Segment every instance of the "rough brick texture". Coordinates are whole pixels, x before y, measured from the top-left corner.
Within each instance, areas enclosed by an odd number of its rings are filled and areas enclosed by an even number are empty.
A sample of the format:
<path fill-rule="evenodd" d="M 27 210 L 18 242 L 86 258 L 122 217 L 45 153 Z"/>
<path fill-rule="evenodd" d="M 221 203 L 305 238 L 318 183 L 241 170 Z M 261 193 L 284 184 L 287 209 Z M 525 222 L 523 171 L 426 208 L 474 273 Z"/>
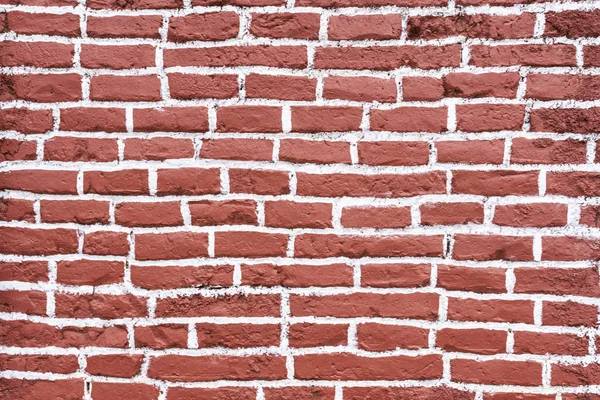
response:
<path fill-rule="evenodd" d="M 596 0 L 0 0 L 0 399 L 119 400 L 600 400 L 600 2 Z"/>

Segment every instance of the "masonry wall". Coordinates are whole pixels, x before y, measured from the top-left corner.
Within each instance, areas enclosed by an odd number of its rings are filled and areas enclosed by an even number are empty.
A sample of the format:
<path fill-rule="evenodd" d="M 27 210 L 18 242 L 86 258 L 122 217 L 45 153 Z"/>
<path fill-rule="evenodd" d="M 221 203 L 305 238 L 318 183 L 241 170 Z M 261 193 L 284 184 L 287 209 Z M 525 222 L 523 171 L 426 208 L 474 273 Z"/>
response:
<path fill-rule="evenodd" d="M 599 289 L 597 262 L 600 258 L 600 168 L 596 157 L 600 125 L 600 3 L 596 1 L 439 0 L 0 0 L 0 190 L 0 397 L 4 399 L 258 399 L 599 400 L 600 359 L 597 354 Z"/>

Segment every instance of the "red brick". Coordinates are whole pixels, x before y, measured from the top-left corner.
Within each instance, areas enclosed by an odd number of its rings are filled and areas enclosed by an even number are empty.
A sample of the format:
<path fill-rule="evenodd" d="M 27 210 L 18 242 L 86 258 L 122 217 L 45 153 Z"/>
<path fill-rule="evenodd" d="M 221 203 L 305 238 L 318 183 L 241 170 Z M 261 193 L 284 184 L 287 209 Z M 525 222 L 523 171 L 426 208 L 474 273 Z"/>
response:
<path fill-rule="evenodd" d="M 147 375 L 151 378 L 175 382 L 190 382 L 232 380 L 277 380 L 286 378 L 285 357 L 269 355 L 243 356 L 223 356 L 219 355 L 209 356 L 196 356 L 164 355 L 153 358 Z"/>
<path fill-rule="evenodd" d="M 583 50 L 584 56 L 584 65 L 587 67 L 595 67 L 600 66 L 600 46 L 584 46 Z"/>
<path fill-rule="evenodd" d="M 127 69 L 155 67 L 155 50 L 153 46 L 149 45 L 112 46 L 90 45 L 83 45 L 80 56 L 82 66 L 86 68 L 97 69 Z"/>
<path fill-rule="evenodd" d="M 216 5 L 220 6 L 225 5 L 239 6 L 243 6 L 247 7 L 251 6 L 255 7 L 260 6 L 281 6 L 285 5 L 285 0 L 192 0 L 192 5 L 197 6 L 203 6 Z"/>
<path fill-rule="evenodd" d="M 273 324 L 267 325 L 243 324 L 221 324 L 201 323 L 196 325 L 196 328 L 199 348 L 205 348 L 222 347 L 235 349 L 240 348 L 261 347 L 278 346 L 280 341 L 280 325 Z"/>
<path fill-rule="evenodd" d="M 93 318 L 110 319 L 127 318 L 146 317 L 148 312 L 145 298 L 139 297 L 129 294 L 120 295 L 92 294 L 85 294 L 81 295 L 61 293 L 55 294 L 56 310 L 56 316 L 60 318 Z"/>
<path fill-rule="evenodd" d="M 156 260 L 183 259 L 204 257 L 208 257 L 208 236 L 206 233 L 188 232 L 171 232 L 169 233 L 146 233 L 136 235 L 135 246 L 135 254 L 137 260 Z"/>
<path fill-rule="evenodd" d="M 536 139 L 514 138 L 512 141 L 510 162 L 514 164 L 582 164 L 586 162 L 586 142 L 574 139 L 558 140 L 543 138 Z"/>
<path fill-rule="evenodd" d="M 576 386 L 597 385 L 600 381 L 600 365 L 595 363 L 584 365 L 559 365 L 553 364 L 551 372 L 552 376 L 551 383 L 554 386 Z"/>
<path fill-rule="evenodd" d="M 350 144 L 346 142 L 330 141 L 313 141 L 294 139 L 280 140 L 279 155 L 279 160 L 295 163 L 335 164 L 338 163 L 351 164 Z"/>
<path fill-rule="evenodd" d="M 403 100 L 410 101 L 436 101 L 442 99 L 444 95 L 443 81 L 441 79 L 437 78 L 422 76 L 406 76 L 402 78 L 402 86 Z"/>
<path fill-rule="evenodd" d="M 238 83 L 237 76 L 233 75 L 201 75 L 178 73 L 170 73 L 168 76 L 169 88 L 171 97 L 175 99 L 186 100 L 209 98 L 230 98 L 237 97 L 238 93 Z"/>
<path fill-rule="evenodd" d="M 562 396 L 563 400 L 599 400 L 600 396 L 600 395 L 593 394 L 587 393 L 579 393 L 581 394 L 573 393 L 564 393 Z"/>
<path fill-rule="evenodd" d="M 458 234 L 454 236 L 453 258 L 457 260 L 475 260 L 479 261 L 498 260 L 523 261 L 533 261 L 533 238 L 525 236 L 480 235 L 470 234 Z"/>
<path fill-rule="evenodd" d="M 70 44 L 64 44 L 49 42 L 21 42 L 5 41 L 0 44 L 0 58 L 4 67 L 30 66 L 40 68 L 69 68 L 73 66 L 74 46 Z"/>
<path fill-rule="evenodd" d="M 248 387 L 228 387 L 206 388 L 169 387 L 169 400 L 187 400 L 191 398 L 198 398 L 204 400 L 231 400 L 236 399 L 251 400 L 256 398 L 256 389 Z M 221 1 L 219 0 L 192 0 L 196 3 L 200 1 Z"/>
<path fill-rule="evenodd" d="M 381 46 L 359 47 L 317 47 L 314 64 L 316 69 L 343 69 L 366 70 L 392 70 L 405 67 L 424 69 L 437 69 L 443 67 L 458 67 L 460 63 L 460 45 L 448 45 L 444 46 Z"/>
<path fill-rule="evenodd" d="M 270 257 L 285 257 L 288 245 L 288 235 L 275 233 L 253 232 L 245 232 L 234 231 L 230 232 L 215 232 L 215 256 L 220 257 L 247 257 L 251 258 Z"/>
<path fill-rule="evenodd" d="M 25 141 L 10 139 L 0 139 L 0 162 L 6 161 L 29 160 L 37 160 L 37 143 L 34 141 Z"/>
<path fill-rule="evenodd" d="M 379 287 L 383 288 L 394 287 L 420 287 L 428 285 L 430 281 L 430 265 L 426 264 L 367 264 L 361 266 L 361 285 L 364 287 Z"/>
<path fill-rule="evenodd" d="M 111 326 L 98 328 L 94 327 L 57 326 L 21 320 L 14 320 L 12 321 L 4 321 L 0 326 L 0 344 L 9 346 L 30 347 L 38 348 L 52 346 L 62 348 L 79 348 L 92 346 L 103 347 L 124 348 L 128 343 L 126 326 Z"/>
<path fill-rule="evenodd" d="M 358 207 L 346 207 L 342 210 L 341 225 L 347 228 L 366 228 L 389 229 L 406 227 L 411 225 L 411 212 L 410 207 L 383 207 L 362 206 Z"/>
<path fill-rule="evenodd" d="M 113 139 L 70 137 L 54 137 L 44 142 L 44 160 L 54 161 L 73 162 L 81 161 L 84 162 L 108 162 L 117 161 L 118 157 L 118 150 L 117 141 Z"/>
<path fill-rule="evenodd" d="M 533 323 L 533 315 L 534 305 L 532 301 L 522 300 L 486 300 L 450 298 L 448 304 L 448 319 L 456 321 L 496 322 L 529 323 Z"/>
<path fill-rule="evenodd" d="M 446 131 L 447 127 L 447 107 L 400 107 L 399 108 L 382 110 L 372 109 L 370 115 L 370 128 L 375 131 L 419 132 L 425 132 L 440 133 Z"/>
<path fill-rule="evenodd" d="M 593 172 L 551 172 L 547 174 L 546 190 L 548 194 L 553 194 L 574 197 L 582 196 L 591 197 L 600 195 L 600 187 L 598 184 L 600 181 L 600 174 Z"/>
<path fill-rule="evenodd" d="M 520 65 L 536 67 L 571 66 L 576 66 L 576 53 L 574 45 L 562 44 L 523 44 L 519 45 L 501 45 L 497 46 L 475 45 L 470 47 L 471 55 L 469 63 L 479 67 L 508 66 Z"/>
<path fill-rule="evenodd" d="M 337 15 L 332 16 L 329 20 L 328 27 L 328 36 L 329 40 L 362 40 L 371 39 L 376 40 L 399 39 L 402 31 L 402 16 L 398 14 L 392 14 L 388 15 L 357 15 L 353 16 Z"/>
<path fill-rule="evenodd" d="M 540 354 L 538 355 L 553 354 L 583 356 L 588 354 L 588 345 L 589 339 L 585 336 L 581 336 L 570 334 L 542 333 L 525 331 L 521 332 L 514 332 L 514 352 L 517 354 Z"/>
<path fill-rule="evenodd" d="M 124 256 L 129 253 L 128 233 L 122 232 L 96 231 L 98 232 L 92 232 L 85 234 L 84 239 L 83 254 L 99 255 L 111 255 Z"/>
<path fill-rule="evenodd" d="M 34 34 L 57 36 L 76 37 L 80 37 L 80 16 L 70 13 L 59 14 L 41 13 L 31 13 L 19 11 L 10 11 L 7 15 L 5 25 L 5 31 L 11 31 L 25 35 L 36 35 Z"/>
<path fill-rule="evenodd" d="M 0 130 L 16 131 L 25 134 L 44 133 L 51 129 L 53 125 L 52 113 L 51 110 L 32 110 L 24 108 L 6 108 L 0 111 Z"/>
<path fill-rule="evenodd" d="M 5 290 L 0 292 L 0 312 L 7 313 L 22 313 L 30 315 L 46 315 L 46 293 L 38 291 L 25 291 Z"/>
<path fill-rule="evenodd" d="M 263 391 L 265 400 L 279 400 L 283 399 L 298 400 L 304 399 L 323 400 L 334 400 L 335 396 L 335 389 L 332 387 L 314 387 L 316 386 L 304 387 L 296 386 L 294 387 L 282 387 L 264 388 Z"/>
<path fill-rule="evenodd" d="M 126 132 L 125 109 L 107 108 L 68 108 L 60 110 L 60 129 L 66 131 L 76 131 L 81 132 L 85 131 L 100 132 Z"/>
<path fill-rule="evenodd" d="M 450 225 L 474 223 L 479 224 L 483 223 L 484 215 L 483 205 L 479 203 L 427 203 L 420 206 L 421 222 L 422 225 Z"/>
<path fill-rule="evenodd" d="M 103 382 L 95 381 L 92 385 L 92 391 L 94 398 L 107 399 L 119 399 L 138 400 L 157 399 L 160 393 L 159 388 L 154 386 L 140 383 Z"/>
<path fill-rule="evenodd" d="M 381 400 L 394 400 L 401 399 L 424 400 L 430 399 L 445 400 L 474 400 L 474 393 L 451 388 L 446 386 L 434 387 L 402 387 L 386 386 L 384 387 L 345 387 L 343 391 L 345 399 L 352 400 L 376 399 Z"/>
<path fill-rule="evenodd" d="M 358 143 L 358 158 L 360 164 L 373 165 L 397 165 L 401 166 L 405 165 L 410 166 L 427 164 L 429 160 L 429 145 L 425 142 L 409 142 L 401 141 L 395 142 L 391 141 L 369 142 L 361 142 Z"/>
<path fill-rule="evenodd" d="M 115 224 L 131 227 L 149 227 L 172 226 L 178 226 L 183 225 L 183 220 L 180 209 L 180 202 L 176 201 L 168 202 L 144 202 L 118 203 L 115 208 Z"/>
<path fill-rule="evenodd" d="M 42 6 L 60 6 L 64 7 L 71 6 L 75 6 L 79 3 L 75 0 L 1 0 L 1 4 L 12 5 L 19 5 Z"/>
<path fill-rule="evenodd" d="M 468 140 L 464 141 L 438 141 L 434 143 L 437 151 L 437 162 L 442 163 L 483 164 L 502 164 L 504 157 L 504 140 Z"/>
<path fill-rule="evenodd" d="M 331 234 L 309 234 L 298 235 L 295 240 L 295 257 L 317 258 L 338 257 L 360 258 L 365 257 L 405 257 L 442 256 L 442 236 L 403 235 L 389 236 L 363 236 L 347 235 L 339 236 Z"/>
<path fill-rule="evenodd" d="M 166 49 L 164 52 L 164 67 L 185 66 L 217 67 L 256 66 L 261 66 L 283 68 L 305 68 L 307 65 L 307 49 L 303 46 L 278 46 L 257 45 L 253 46 L 227 46 L 203 48 L 186 48 Z"/>
<path fill-rule="evenodd" d="M 507 6 L 512 5 L 529 3 L 529 0 L 458 0 L 458 4 L 465 6 L 469 6 L 470 5 L 474 6 L 483 5 L 490 4 L 488 5 Z M 534 3 L 543 3 L 549 0 L 534 0 Z"/>
<path fill-rule="evenodd" d="M 375 101 L 380 102 L 396 102 L 397 90 L 394 79 L 387 79 L 367 77 L 353 77 L 331 76 L 324 79 L 323 97 L 327 99 L 337 99 L 367 102 Z"/>
<path fill-rule="evenodd" d="M 408 7 L 423 6 L 440 6 L 448 4 L 446 0 L 366 0 L 298 0 L 295 6 L 322 7 L 328 8 L 349 7 L 371 7 L 394 6 L 403 6 Z"/>
<path fill-rule="evenodd" d="M 251 200 L 225 200 L 221 201 L 211 200 L 201 200 L 188 203 L 190 211 L 193 225 L 205 226 L 228 225 L 258 225 L 257 205 L 255 201 Z"/>
<path fill-rule="evenodd" d="M 531 131 L 536 132 L 580 133 L 592 133 L 600 130 L 600 107 L 590 107 L 592 108 L 581 109 L 569 108 L 565 109 L 555 108 L 536 108 L 531 111 Z"/>
<path fill-rule="evenodd" d="M 0 75 L 0 101 L 10 101 L 19 100 L 43 103 L 62 102 L 78 101 L 82 99 L 82 85 L 81 81 L 82 77 L 77 74 L 73 73 L 71 74 L 39 74 L 17 75 Z"/>
<path fill-rule="evenodd" d="M 95 224 L 100 223 L 105 224 L 109 222 L 109 203 L 104 201 L 84 200 L 41 200 L 41 218 L 42 222 L 48 222 L 52 223 L 63 222 L 72 222 L 82 224 Z"/>
<path fill-rule="evenodd" d="M 528 195 L 538 195 L 538 171 L 513 171 L 509 170 L 487 171 L 477 171 L 459 170 L 453 171 L 452 184 L 452 192 L 456 194 L 472 194 L 486 196 Z"/>
<path fill-rule="evenodd" d="M 256 37 L 265 37 L 277 39 L 285 38 L 314 40 L 319 39 L 320 15 L 316 13 L 268 13 L 264 14 L 252 13 L 249 33 Z"/>
<path fill-rule="evenodd" d="M 31 222 L 35 222 L 34 202 L 30 200 L 4 198 L 0 198 L 0 221 L 13 221 L 17 220 Z"/>
<path fill-rule="evenodd" d="M 141 15 L 111 16 L 109 17 L 88 15 L 86 31 L 88 37 L 101 38 L 143 38 L 156 39 L 160 38 L 159 30 L 162 25 L 162 15 Z"/>
<path fill-rule="evenodd" d="M 76 194 L 77 176 L 77 171 L 45 170 L 36 170 L 28 169 L 26 170 L 17 170 L 0 172 L 0 189 L 7 190 L 16 190 L 47 194 Z"/>
<path fill-rule="evenodd" d="M 570 301 L 564 302 L 544 302 L 542 306 L 542 319 L 543 325 L 560 326 L 582 326 L 593 327 L 597 325 L 598 319 L 598 307 L 593 305 L 582 304 Z"/>
<path fill-rule="evenodd" d="M 144 139 L 133 138 L 125 140 L 124 160 L 161 160 L 185 158 L 194 158 L 194 145 L 191 139 L 182 139 L 166 137 L 154 137 L 156 138 Z"/>
<path fill-rule="evenodd" d="M 438 295 L 433 293 L 389 294 L 367 293 L 356 293 L 352 294 L 326 295 L 290 295 L 290 307 L 292 316 L 339 317 L 343 318 L 362 317 L 372 317 L 431 320 L 437 319 L 438 311 Z"/>
<path fill-rule="evenodd" d="M 295 348 L 306 348 L 322 346 L 341 346 L 347 344 L 348 332 L 348 325 L 340 324 L 323 324 L 300 323 L 290 325 L 289 330 L 289 346 Z"/>
<path fill-rule="evenodd" d="M 497 225 L 505 226 L 526 227 L 544 227 L 563 226 L 567 224 L 567 216 L 568 208 L 566 204 L 538 203 L 499 205 L 495 206 L 494 218 L 492 222 Z"/>
<path fill-rule="evenodd" d="M 200 157 L 208 159 L 218 159 L 248 161 L 272 161 L 273 157 L 273 142 L 269 140 L 257 139 L 238 139 L 233 138 L 229 139 L 208 139 L 203 141 L 200 151 Z"/>
<path fill-rule="evenodd" d="M 231 193 L 246 193 L 266 195 L 277 195 L 289 193 L 289 173 L 286 171 L 264 170 L 234 169 L 229 170 L 230 189 Z"/>
<path fill-rule="evenodd" d="M 466 291 L 471 291 L 481 293 L 506 293 L 506 270 L 502 268 L 480 268 L 445 265 L 439 265 L 437 273 L 437 286 L 447 290 Z"/>
<path fill-rule="evenodd" d="M 23 379 L 18 379 L 0 378 L 0 391 L 15 399 L 49 399 L 56 398 L 73 400 L 84 397 L 84 380 L 76 379 L 41 380 Z"/>
<path fill-rule="evenodd" d="M 428 340 L 429 330 L 421 328 L 410 326 L 387 325 L 372 323 L 362 323 L 357 326 L 357 343 L 359 348 L 368 351 L 392 351 L 398 349 L 405 349 L 416 350 L 428 347 Z"/>
<path fill-rule="evenodd" d="M 267 201 L 265 204 L 265 226 L 284 228 L 325 228 L 332 227 L 332 205 L 327 203 L 316 203 L 283 201 Z"/>
<path fill-rule="evenodd" d="M 362 109 L 359 107 L 333 106 L 293 106 L 291 109 L 292 131 L 308 133 L 323 132 L 348 131 L 359 131 L 362 119 Z"/>
<path fill-rule="evenodd" d="M 39 282 L 48 282 L 48 266 L 46 261 L 30 261 L 8 262 L 1 261 L 0 264 L 0 281 L 9 281 L 32 282 L 32 283 Z"/>
<path fill-rule="evenodd" d="M 500 354 L 506 351 L 507 332 L 496 330 L 474 329 L 455 329 L 445 328 L 436 332 L 436 346 L 448 352 L 460 352 L 480 354 Z"/>
<path fill-rule="evenodd" d="M 135 348 L 151 348 L 157 350 L 172 348 L 187 348 L 188 330 L 188 325 L 162 324 L 164 325 L 148 326 L 135 326 Z"/>
<path fill-rule="evenodd" d="M 176 42 L 197 41 L 219 41 L 234 38 L 238 35 L 239 27 L 239 16 L 234 12 L 214 12 L 216 13 L 193 14 L 177 17 L 170 18 L 169 23 L 168 40 Z"/>
<path fill-rule="evenodd" d="M 518 361 L 496 360 L 481 361 L 462 359 L 455 359 L 451 361 L 451 370 L 452 380 L 458 382 L 495 385 L 539 386 L 542 382 L 542 364 L 531 361 Z"/>
<path fill-rule="evenodd" d="M 0 243 L 0 253 L 7 254 L 31 255 L 77 254 L 78 242 L 77 231 L 70 229 L 34 229 L 14 227 L 0 227 L 0 235 L 3 239 Z"/>
<path fill-rule="evenodd" d="M 569 38 L 590 37 L 600 37 L 600 25 L 598 21 L 600 18 L 600 10 L 588 11 L 567 10 L 565 11 L 548 13 L 546 16 L 546 22 L 544 36 L 565 36 Z"/>
<path fill-rule="evenodd" d="M 134 266 L 130 267 L 131 282 L 136 286 L 151 290 L 162 289 L 170 289 L 194 287 L 204 287 L 206 286 L 219 287 L 231 286 L 233 282 L 233 266 L 201 266 L 197 267 L 191 266 L 163 266 L 159 267 L 145 266 Z"/>
<path fill-rule="evenodd" d="M 442 377 L 442 359 L 440 355 L 409 356 L 387 356 L 378 358 L 364 357 L 346 353 L 337 354 L 317 354 L 296 356 L 294 360 L 295 372 L 295 378 L 302 380 L 356 380 L 360 381 L 381 380 L 427 380 L 438 379 Z"/>
<path fill-rule="evenodd" d="M 424 39 L 429 40 L 457 36 L 463 36 L 467 38 L 479 38 L 500 40 L 509 39 L 532 38 L 534 33 L 535 14 L 526 13 L 519 15 L 486 15 L 482 14 L 468 15 L 462 15 L 445 17 L 437 16 L 417 16 L 409 18 L 407 25 L 408 39 Z"/>
<path fill-rule="evenodd" d="M 90 193 L 120 195 L 141 195 L 149 193 L 148 178 L 148 170 L 119 170 L 117 171 L 86 171 L 84 174 L 84 193 Z"/>
<path fill-rule="evenodd" d="M 586 226 L 593 227 L 600 227 L 600 206 L 585 206 L 580 208 L 580 219 L 579 223 Z"/>
<path fill-rule="evenodd" d="M 5 371 L 9 370 L 18 371 L 45 372 L 50 373 L 67 374 L 76 372 L 79 368 L 77 356 L 73 355 L 14 355 L 4 354 L 0 356 L 0 368 Z"/>
<path fill-rule="evenodd" d="M 525 105 L 501 104 L 471 104 L 467 105 L 459 105 L 456 107 L 457 129 L 461 131 L 470 132 L 499 131 L 520 131 L 524 122 L 525 110 Z"/>
<path fill-rule="evenodd" d="M 90 260 L 82 259 L 84 260 L 64 261 L 57 262 L 57 275 L 56 282 L 69 285 L 89 285 L 96 286 L 123 282 L 124 276 L 125 264 L 121 261 Z"/>
<path fill-rule="evenodd" d="M 277 133 L 282 131 L 282 111 L 281 107 L 264 106 L 245 106 L 229 106 L 217 108 L 217 132 L 231 132 L 254 133 Z"/>
<path fill-rule="evenodd" d="M 271 75 L 261 75 L 252 73 L 246 76 L 245 81 L 246 96 L 249 98 L 263 98 L 285 100 L 307 100 L 305 101 L 315 100 L 316 96 L 316 79 L 303 76 Z"/>
<path fill-rule="evenodd" d="M 542 237 L 542 260 L 568 261 L 591 260 L 600 260 L 600 250 L 597 239 L 580 237 L 564 236 L 556 236 L 552 237 Z"/>
<path fill-rule="evenodd" d="M 466 73 L 450 73 L 443 78 L 444 94 L 445 97 L 480 98 L 484 97 L 515 98 L 517 94 L 517 90 L 520 78 L 519 73 L 482 73 L 478 74 Z"/>
<path fill-rule="evenodd" d="M 597 99 L 600 95 L 600 77 L 592 75 L 553 75 L 546 74 L 542 75 L 529 75 L 527 78 L 527 97 L 542 100 L 567 100 L 571 99 L 580 100 L 592 100 Z"/>
<path fill-rule="evenodd" d="M 271 287 L 275 286 L 292 287 L 306 287 L 353 286 L 353 270 L 350 266 L 343 264 L 321 265 L 282 265 L 258 264 L 256 265 L 242 265 L 242 284 L 246 285 Z"/>
<path fill-rule="evenodd" d="M 157 195 L 192 195 L 217 194 L 221 192 L 220 185 L 220 171 L 217 169 L 178 168 L 176 169 L 159 169 L 157 172 Z"/>
<path fill-rule="evenodd" d="M 370 175 L 348 174 L 321 174 L 297 173 L 297 194 L 303 196 L 332 197 L 378 197 L 383 198 L 406 197 L 428 194 L 441 194 L 446 193 L 446 174 L 437 170 L 431 172 L 399 175 L 385 174 Z"/>
<path fill-rule="evenodd" d="M 102 355 L 88 356 L 87 361 L 86 372 L 92 375 L 96 375 L 125 378 L 130 378 L 139 374 L 142 365 L 143 355 L 139 354 L 130 355 L 128 354 L 111 354 L 109 355 Z"/>
<path fill-rule="evenodd" d="M 200 317 L 204 316 L 211 317 L 271 317 L 280 315 L 280 299 L 279 295 L 269 294 L 253 294 L 251 295 L 224 295 L 207 297 L 196 295 L 189 297 L 161 298 L 157 300 L 156 317 Z"/>
<path fill-rule="evenodd" d="M 90 0 L 87 5 L 89 8 L 96 9 L 130 9 L 135 10 L 142 9 L 160 9 L 164 8 L 166 9 L 183 8 L 183 0 L 134 0 L 126 2 L 116 2 L 113 0 Z"/>
<path fill-rule="evenodd" d="M 160 87 L 160 82 L 158 77 L 149 75 L 139 76 L 100 75 L 92 77 L 90 81 L 90 99 L 100 101 L 157 101 L 161 100 Z"/>

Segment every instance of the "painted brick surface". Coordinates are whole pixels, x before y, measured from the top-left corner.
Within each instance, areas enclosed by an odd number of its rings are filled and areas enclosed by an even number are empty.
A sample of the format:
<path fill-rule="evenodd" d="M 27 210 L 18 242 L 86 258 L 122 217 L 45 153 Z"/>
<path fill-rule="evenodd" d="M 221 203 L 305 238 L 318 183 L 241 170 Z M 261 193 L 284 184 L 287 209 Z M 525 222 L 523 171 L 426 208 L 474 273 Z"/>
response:
<path fill-rule="evenodd" d="M 262 400 L 285 399 L 600 400 L 599 310 L 600 212 L 600 2 L 591 0 L 0 0 L 0 399 Z"/>

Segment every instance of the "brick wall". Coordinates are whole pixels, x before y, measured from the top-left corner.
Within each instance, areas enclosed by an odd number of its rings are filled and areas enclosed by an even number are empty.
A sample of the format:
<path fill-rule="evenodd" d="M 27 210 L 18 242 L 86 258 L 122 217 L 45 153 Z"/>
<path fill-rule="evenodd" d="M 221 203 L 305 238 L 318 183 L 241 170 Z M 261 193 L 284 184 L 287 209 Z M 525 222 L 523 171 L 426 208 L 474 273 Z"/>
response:
<path fill-rule="evenodd" d="M 443 0 L 0 0 L 0 281 L 0 397 L 8 399 L 209 399 L 280 399 L 599 400 L 600 359 L 597 355 L 600 241 L 600 169 L 596 157 L 600 126 L 600 5 L 599 1 Z"/>

